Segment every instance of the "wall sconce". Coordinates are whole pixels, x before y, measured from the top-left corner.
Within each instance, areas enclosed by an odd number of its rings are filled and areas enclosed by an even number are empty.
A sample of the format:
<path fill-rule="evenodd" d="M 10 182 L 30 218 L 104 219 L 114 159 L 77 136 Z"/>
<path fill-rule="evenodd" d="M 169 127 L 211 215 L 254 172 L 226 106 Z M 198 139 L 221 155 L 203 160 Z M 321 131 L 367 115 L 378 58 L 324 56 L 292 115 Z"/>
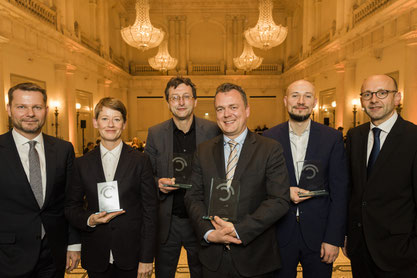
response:
<path fill-rule="evenodd" d="M 55 124 L 53 122 L 52 125 L 53 126 L 55 125 L 55 136 L 58 137 L 58 118 L 59 112 L 58 108 L 60 105 L 59 101 L 52 101 L 51 104 L 52 107 L 55 107 L 55 113 L 54 111 L 55 119 Z"/>
<path fill-rule="evenodd" d="M 357 124 L 359 124 L 359 122 L 356 122 L 357 104 L 358 106 L 359 104 L 359 100 L 357 99 L 352 99 L 353 111 L 353 127 L 356 127 Z"/>
<path fill-rule="evenodd" d="M 401 112 L 403 108 L 402 105 L 403 97 L 402 99 L 403 95 L 401 93 L 401 99 L 399 104 L 397 105 L 396 110 L 399 115 L 401 115 Z"/>
<path fill-rule="evenodd" d="M 336 105 L 336 101 L 332 101 L 331 105 L 333 108 L 332 112 L 333 114 L 333 126 L 335 129 L 335 117 Z"/>
<path fill-rule="evenodd" d="M 80 103 L 76 103 L 76 112 L 77 110 L 76 115 L 76 121 L 77 131 L 78 133 L 79 120 L 79 116 L 80 112 L 79 111 L 81 107 L 81 104 Z"/>
<path fill-rule="evenodd" d="M 319 112 L 318 111 L 318 106 L 317 103 L 315 107 L 313 107 L 311 115 L 312 116 L 312 120 L 315 121 L 315 113 Z"/>

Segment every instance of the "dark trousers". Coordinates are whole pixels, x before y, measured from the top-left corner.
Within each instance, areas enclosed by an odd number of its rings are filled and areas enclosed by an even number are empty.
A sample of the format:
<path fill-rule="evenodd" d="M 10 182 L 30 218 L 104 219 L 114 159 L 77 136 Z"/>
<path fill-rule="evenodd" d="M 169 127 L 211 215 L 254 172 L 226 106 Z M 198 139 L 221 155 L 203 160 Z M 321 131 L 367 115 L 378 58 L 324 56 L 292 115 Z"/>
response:
<path fill-rule="evenodd" d="M 130 270 L 123 270 L 119 268 L 118 268 L 116 264 L 111 264 L 109 263 L 107 270 L 103 272 L 92 272 L 87 270 L 88 276 L 90 278 L 136 278 L 138 269 L 137 268 Z"/>
<path fill-rule="evenodd" d="M 417 278 L 417 265 L 409 266 L 411 267 L 401 269 L 397 271 L 391 272 L 384 271 L 377 266 L 373 260 L 370 254 L 365 241 L 362 233 L 360 244 L 355 250 L 353 254 L 350 254 L 351 265 L 352 269 L 352 273 L 354 278 Z"/>
<path fill-rule="evenodd" d="M 274 274 L 274 278 L 295 278 L 297 275 L 297 266 L 300 261 L 303 271 L 303 278 L 324 278 L 332 276 L 332 264 L 329 264 L 321 262 L 320 251 L 313 251 L 307 246 L 303 238 L 299 223 L 297 224 L 294 233 L 289 242 L 286 246 L 280 248 L 281 262 L 282 267 Z"/>
<path fill-rule="evenodd" d="M 218 270 L 214 271 L 210 271 L 210 270 L 203 266 L 203 278 L 258 278 L 272 278 L 274 274 L 270 273 L 264 274 L 259 276 L 255 276 L 251 277 L 241 276 L 237 270 L 232 260 L 231 255 L 229 250 L 225 248 L 223 252 L 222 260 Z"/>
<path fill-rule="evenodd" d="M 17 277 L 20 278 L 63 278 L 65 274 L 65 268 L 58 270 L 57 269 L 52 256 L 51 250 L 48 243 L 47 236 L 45 235 L 41 242 L 41 248 L 38 261 L 33 271 L 28 274 Z"/>
<path fill-rule="evenodd" d="M 158 278 L 174 278 L 176 271 L 178 262 L 180 255 L 182 245 L 187 252 L 188 267 L 189 267 L 191 278 L 200 278 L 202 275 L 201 265 L 198 258 L 198 254 L 199 246 L 189 219 L 187 218 L 180 218 L 176 216 L 172 216 L 170 230 L 168 238 L 166 242 L 158 246 L 157 254 L 155 260 L 155 276 Z"/>

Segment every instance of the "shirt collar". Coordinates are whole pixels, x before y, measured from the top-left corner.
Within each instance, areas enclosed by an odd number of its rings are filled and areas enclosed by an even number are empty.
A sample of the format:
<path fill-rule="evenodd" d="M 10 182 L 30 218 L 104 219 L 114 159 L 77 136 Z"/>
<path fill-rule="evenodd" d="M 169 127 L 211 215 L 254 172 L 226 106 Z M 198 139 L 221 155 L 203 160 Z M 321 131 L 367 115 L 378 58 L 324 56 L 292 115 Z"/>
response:
<path fill-rule="evenodd" d="M 116 157 L 120 156 L 123 144 L 123 141 L 121 141 L 118 146 L 113 149 L 114 150 L 109 150 L 104 147 L 103 144 L 100 143 L 100 148 L 101 158 L 102 158 L 109 153 Z"/>
<path fill-rule="evenodd" d="M 29 139 L 19 133 L 13 128 L 12 130 L 12 134 L 16 145 L 20 146 L 25 144 L 29 142 L 30 141 L 36 141 L 39 145 L 43 145 L 43 139 L 42 132 L 39 134 L 33 139 Z"/>
<path fill-rule="evenodd" d="M 301 136 L 305 134 L 310 132 L 311 124 L 311 119 L 307 120 L 309 121 L 307 126 L 305 130 L 303 132 Z M 288 122 L 289 129 L 289 133 L 293 135 L 297 135 L 298 136 L 293 130 L 291 126 L 290 122 Z"/>
<path fill-rule="evenodd" d="M 370 126 L 370 130 L 371 130 L 375 127 L 377 127 L 383 131 L 387 133 L 389 133 L 396 121 L 398 117 L 398 115 L 396 111 L 394 111 L 394 113 L 389 119 L 377 126 L 375 126 L 371 121 Z"/>
<path fill-rule="evenodd" d="M 242 146 L 244 142 L 248 133 L 248 128 L 246 128 L 238 137 L 233 140 Z M 224 145 L 228 144 L 228 142 L 233 139 L 231 139 L 225 135 L 223 135 L 224 141 Z"/>

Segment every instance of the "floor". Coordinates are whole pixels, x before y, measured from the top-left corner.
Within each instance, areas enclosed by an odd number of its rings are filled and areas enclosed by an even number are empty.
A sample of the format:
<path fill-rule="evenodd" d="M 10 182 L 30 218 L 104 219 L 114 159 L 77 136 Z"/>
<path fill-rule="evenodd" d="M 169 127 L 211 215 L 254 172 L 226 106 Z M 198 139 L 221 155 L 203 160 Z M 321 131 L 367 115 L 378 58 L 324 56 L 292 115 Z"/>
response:
<path fill-rule="evenodd" d="M 333 278 L 352 278 L 350 263 L 349 259 L 347 259 L 340 251 L 340 254 L 334 265 L 333 270 Z M 181 255 L 179 262 L 177 270 L 176 278 L 190 278 L 186 257 L 186 253 L 183 249 Z M 65 276 L 67 278 L 86 278 L 89 276 L 85 273 L 87 272 L 80 267 L 75 270 L 70 274 Z M 302 278 L 301 266 L 299 266 L 297 278 Z M 154 278 L 154 275 L 151 277 Z"/>

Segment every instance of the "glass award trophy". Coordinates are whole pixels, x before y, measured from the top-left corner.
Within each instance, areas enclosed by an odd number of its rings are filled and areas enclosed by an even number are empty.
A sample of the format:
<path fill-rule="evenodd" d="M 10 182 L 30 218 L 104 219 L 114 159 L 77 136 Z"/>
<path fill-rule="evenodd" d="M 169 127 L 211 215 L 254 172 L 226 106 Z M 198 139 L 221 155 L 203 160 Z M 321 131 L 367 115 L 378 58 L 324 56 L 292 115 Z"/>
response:
<path fill-rule="evenodd" d="M 118 185 L 117 181 L 113 181 L 109 182 L 105 182 L 99 183 L 97 185 L 98 196 L 99 212 L 105 211 L 109 213 L 111 212 L 122 211 L 120 207 L 118 189 Z"/>
<path fill-rule="evenodd" d="M 323 172 L 320 161 L 305 160 L 303 161 L 297 161 L 297 174 L 299 178 L 298 186 L 303 189 L 311 191 L 307 193 L 298 193 L 299 197 L 313 197 L 327 195 L 330 193 L 324 188 L 324 181 Z"/>
<path fill-rule="evenodd" d="M 174 187 L 182 188 L 184 189 L 188 189 L 192 186 L 190 182 L 192 170 L 192 156 L 191 154 L 181 153 L 174 153 L 173 156 L 173 161 L 172 159 L 175 180 L 175 184 L 173 185 L 169 185 L 167 186 Z"/>
<path fill-rule="evenodd" d="M 203 219 L 212 220 L 216 215 L 226 221 L 233 222 L 237 222 L 237 217 L 238 207 L 240 192 L 240 185 L 239 181 L 235 181 L 229 182 L 227 180 L 218 178 L 212 178 L 211 182 L 210 197 L 209 205 L 208 210 L 208 216 L 204 216 Z"/>

